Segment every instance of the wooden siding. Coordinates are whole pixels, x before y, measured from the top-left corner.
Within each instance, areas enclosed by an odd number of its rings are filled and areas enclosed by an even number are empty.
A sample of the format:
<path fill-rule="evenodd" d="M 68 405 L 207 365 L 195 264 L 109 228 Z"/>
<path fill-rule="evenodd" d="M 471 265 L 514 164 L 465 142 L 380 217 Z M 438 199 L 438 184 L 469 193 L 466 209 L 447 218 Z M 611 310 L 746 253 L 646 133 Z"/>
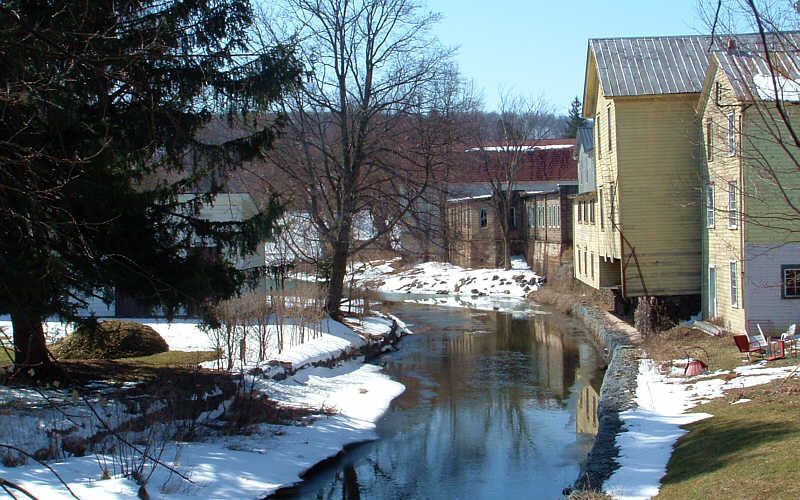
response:
<path fill-rule="evenodd" d="M 748 271 L 743 285 L 745 308 L 747 320 L 758 321 L 769 320 L 776 328 L 784 330 L 792 323 L 800 323 L 800 299 L 787 299 L 782 297 L 781 278 L 781 265 L 800 265 L 800 244 L 780 245 L 753 245 L 747 244 L 745 250 Z"/>
<path fill-rule="evenodd" d="M 698 150 L 698 128 L 694 110 L 697 94 L 615 99 L 613 108 L 617 130 L 614 153 L 610 160 L 615 160 L 617 173 L 616 182 L 618 223 L 630 245 L 625 245 L 620 255 L 623 265 L 623 293 L 628 297 L 644 295 L 645 288 L 650 295 L 679 295 L 700 293 L 700 220 L 697 208 L 699 199 Z M 631 247 L 635 250 L 643 281 L 640 277 Z M 603 170 L 613 173 L 613 167 Z"/>
<path fill-rule="evenodd" d="M 735 223 L 731 224 L 728 210 L 731 182 L 736 183 L 736 199 L 741 206 L 740 185 L 740 158 L 738 154 L 731 155 L 728 146 L 728 114 L 733 113 L 735 125 L 739 123 L 740 110 L 729 80 L 716 64 L 712 64 L 709 70 L 712 74 L 698 107 L 700 111 L 701 143 L 702 154 L 698 155 L 702 182 L 699 213 L 701 221 L 701 302 L 703 317 L 708 318 L 713 316 L 727 328 L 737 332 L 745 331 L 746 318 L 744 311 L 743 277 L 747 265 L 743 258 L 743 230 L 739 214 L 735 214 Z M 716 286 L 716 313 L 712 311 L 709 292 L 711 268 L 715 268 Z M 735 263 L 736 271 L 735 283 L 732 287 L 731 262 Z M 709 189 L 713 194 L 713 210 L 709 210 Z M 731 293 L 736 292 L 735 301 Z"/>

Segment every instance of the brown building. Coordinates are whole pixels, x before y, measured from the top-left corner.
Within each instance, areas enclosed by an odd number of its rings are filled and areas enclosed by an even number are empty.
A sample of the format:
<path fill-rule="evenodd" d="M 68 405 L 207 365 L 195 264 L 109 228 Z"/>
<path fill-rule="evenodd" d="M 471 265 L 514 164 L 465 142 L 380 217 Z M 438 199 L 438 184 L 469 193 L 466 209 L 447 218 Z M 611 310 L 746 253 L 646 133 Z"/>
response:
<path fill-rule="evenodd" d="M 546 192 L 535 191 L 529 192 L 517 190 L 512 193 L 511 212 L 509 218 L 511 254 L 524 254 L 528 263 L 535 271 L 544 274 L 550 266 L 560 264 L 562 257 L 571 248 L 572 236 L 572 200 L 578 188 L 574 185 L 565 185 Z M 450 262 L 465 267 L 498 267 L 502 265 L 503 253 L 502 233 L 491 193 L 448 200 L 448 225 L 450 237 L 448 256 Z"/>

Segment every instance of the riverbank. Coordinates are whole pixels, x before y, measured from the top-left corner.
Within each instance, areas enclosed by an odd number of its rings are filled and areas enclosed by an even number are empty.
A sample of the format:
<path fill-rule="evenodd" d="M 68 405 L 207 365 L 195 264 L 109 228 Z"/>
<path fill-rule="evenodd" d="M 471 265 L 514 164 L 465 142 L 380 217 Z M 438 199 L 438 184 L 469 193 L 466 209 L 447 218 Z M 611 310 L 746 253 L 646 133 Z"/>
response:
<path fill-rule="evenodd" d="M 326 319 L 308 333 L 308 342 L 290 346 L 261 367 L 248 366 L 239 379 L 236 393 L 190 421 L 172 420 L 168 425 L 203 430 L 196 440 L 173 441 L 166 436 L 173 433 L 164 423 L 139 430 L 123 424 L 141 419 L 144 414 L 165 407 L 157 401 L 146 411 L 113 397 L 121 388 L 112 384 L 94 383 L 85 396 L 77 397 L 73 389 L 30 389 L 5 386 L 0 389 L 0 443 L 12 445 L 48 459 L 46 467 L 31 458 L 23 458 L 5 449 L 0 477 L 22 487 L 38 498 L 73 498 L 69 490 L 83 498 L 129 498 L 140 493 L 132 472 L 145 480 L 149 498 L 189 499 L 198 498 L 261 498 L 301 480 L 300 476 L 314 465 L 339 453 L 346 445 L 376 439 L 375 423 L 404 387 L 383 374 L 379 366 L 364 363 L 363 349 L 371 344 L 385 345 L 384 338 L 397 338 L 409 332 L 400 321 L 388 316 L 350 320 L 349 326 Z M 259 404 L 262 395 L 268 397 L 270 405 L 298 409 L 304 417 L 290 424 L 256 423 L 247 426 L 245 435 L 215 429 L 228 414 L 234 414 L 242 394 L 249 395 L 245 400 Z M 190 322 L 168 323 L 150 320 L 149 324 L 162 332 L 172 349 L 189 346 L 203 351 L 211 347 L 207 335 Z M 84 456 L 68 443 L 86 443 L 87 438 L 103 430 L 102 419 L 125 436 L 104 452 Z M 204 387 L 196 397 L 203 400 L 221 397 L 220 387 Z M 154 457 L 173 469 L 152 466 Z M 134 449 L 147 450 L 148 459 Z M 50 324 L 54 332 L 64 327 Z"/>
<path fill-rule="evenodd" d="M 606 348 L 609 364 L 603 383 L 598 410 L 600 429 L 580 476 L 575 483 L 576 490 L 599 490 L 613 497 L 627 500 L 646 499 L 659 495 L 664 484 L 668 484 L 666 498 L 687 498 L 713 489 L 701 479 L 706 473 L 714 478 L 714 485 L 732 493 L 743 491 L 730 482 L 744 485 L 740 479 L 732 479 L 745 470 L 752 471 L 756 479 L 762 467 L 746 458 L 740 458 L 740 467 L 733 468 L 726 464 L 708 466 L 717 460 L 707 449 L 725 450 L 740 444 L 741 436 L 727 432 L 731 421 L 745 420 L 749 422 L 748 432 L 759 429 L 755 419 L 771 421 L 769 410 L 752 412 L 745 406 L 737 406 L 751 401 L 742 395 L 747 388 L 765 387 L 755 394 L 775 392 L 769 384 L 783 386 L 796 370 L 796 362 L 785 360 L 770 364 L 763 361 L 752 365 L 742 365 L 729 337 L 712 337 L 687 327 L 675 338 L 662 338 L 642 345 L 637 331 L 607 313 L 588 306 L 575 304 L 572 313 L 581 319 Z M 715 361 L 711 371 L 692 377 L 684 376 L 687 359 L 673 359 L 669 354 L 687 354 L 680 350 L 693 344 L 700 345 Z M 770 498 L 795 498 L 794 494 L 779 488 L 771 488 L 768 481 L 763 485 L 772 492 Z M 695 446 L 694 450 L 681 449 L 677 461 L 674 456 L 675 448 L 684 435 Z M 701 425 L 705 438 L 686 436 L 692 424 Z M 800 428 L 786 433 L 786 440 L 800 440 Z M 707 407 L 721 414 L 719 425 L 713 420 L 714 414 L 696 410 Z M 786 400 L 771 404 L 775 416 Z M 782 390 L 792 399 L 794 383 Z M 651 358 L 657 348 L 662 357 L 660 362 Z M 696 464 L 689 469 L 681 463 L 687 459 Z M 731 469 L 729 475 L 717 472 L 718 468 Z M 795 461 L 790 455 L 787 464 Z"/>

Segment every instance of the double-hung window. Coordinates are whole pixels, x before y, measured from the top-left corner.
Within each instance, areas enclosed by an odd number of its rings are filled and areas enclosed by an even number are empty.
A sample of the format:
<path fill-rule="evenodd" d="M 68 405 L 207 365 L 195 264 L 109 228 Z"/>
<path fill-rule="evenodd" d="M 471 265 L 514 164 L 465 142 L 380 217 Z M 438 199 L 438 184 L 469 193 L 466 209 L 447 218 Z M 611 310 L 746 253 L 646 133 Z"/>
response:
<path fill-rule="evenodd" d="M 735 122 L 735 114 L 732 112 L 727 115 L 728 121 L 728 129 L 727 133 L 728 145 L 728 156 L 734 156 L 736 148 Z"/>
<path fill-rule="evenodd" d="M 707 160 L 710 161 L 713 159 L 713 125 L 711 120 L 706 120 L 706 152 Z"/>
<path fill-rule="evenodd" d="M 532 206 L 528 206 L 527 210 L 528 222 L 528 227 L 534 227 L 535 225 L 534 213 L 534 209 Z"/>
<path fill-rule="evenodd" d="M 599 211 L 600 231 L 604 230 L 603 209 L 603 189 L 602 186 L 599 190 Z"/>
<path fill-rule="evenodd" d="M 738 204 L 737 181 L 732 181 L 728 183 L 728 227 L 735 230 L 738 226 Z"/>
<path fill-rule="evenodd" d="M 714 228 L 715 219 L 714 216 L 714 183 L 710 183 L 706 185 L 706 224 L 707 228 Z"/>
<path fill-rule="evenodd" d="M 782 281 L 782 298 L 787 299 L 800 299 L 800 264 L 795 265 L 785 265 L 781 267 Z"/>
<path fill-rule="evenodd" d="M 737 261 L 730 261 L 730 301 L 731 307 L 738 308 L 738 284 Z"/>
<path fill-rule="evenodd" d="M 488 209 L 486 208 L 481 208 L 479 212 L 479 226 L 482 228 L 487 227 L 488 223 Z"/>

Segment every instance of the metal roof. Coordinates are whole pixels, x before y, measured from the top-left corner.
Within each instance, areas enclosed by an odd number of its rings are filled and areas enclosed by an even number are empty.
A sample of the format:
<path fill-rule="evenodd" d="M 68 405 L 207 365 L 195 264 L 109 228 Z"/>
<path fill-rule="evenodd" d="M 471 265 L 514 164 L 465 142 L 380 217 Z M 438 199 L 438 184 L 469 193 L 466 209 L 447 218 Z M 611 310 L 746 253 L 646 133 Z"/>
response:
<path fill-rule="evenodd" d="M 744 49 L 735 49 L 724 51 L 715 51 L 716 60 L 729 79 L 736 97 L 741 100 L 758 100 L 767 97 L 774 97 L 774 92 L 771 87 L 771 71 L 763 53 Z M 770 52 L 772 67 L 777 78 L 797 82 L 800 77 L 800 51 L 796 47 L 792 50 L 774 50 Z M 756 82 L 753 77 L 757 75 L 769 77 L 770 83 L 765 87 L 762 82 Z"/>
<path fill-rule="evenodd" d="M 726 50 L 731 40 L 736 47 L 757 52 L 762 45 L 759 34 L 719 35 L 713 39 L 707 35 L 589 39 L 589 50 L 594 56 L 603 95 L 607 97 L 689 93 L 699 93 L 702 89 L 712 50 L 716 52 Z M 783 32 L 778 34 L 772 33 L 767 35 L 768 44 L 775 50 L 784 50 L 788 43 L 796 48 L 800 37 L 797 32 Z"/>
<path fill-rule="evenodd" d="M 592 151 L 594 147 L 594 143 L 593 124 L 588 126 L 584 126 L 577 129 L 577 144 L 583 146 L 583 150 L 586 152 Z"/>
<path fill-rule="evenodd" d="M 594 54 L 603 95 L 607 97 L 687 93 L 700 93 L 709 60 L 708 48 L 711 36 L 676 36 L 674 37 L 650 37 L 593 39 L 589 40 L 589 48 Z"/>

